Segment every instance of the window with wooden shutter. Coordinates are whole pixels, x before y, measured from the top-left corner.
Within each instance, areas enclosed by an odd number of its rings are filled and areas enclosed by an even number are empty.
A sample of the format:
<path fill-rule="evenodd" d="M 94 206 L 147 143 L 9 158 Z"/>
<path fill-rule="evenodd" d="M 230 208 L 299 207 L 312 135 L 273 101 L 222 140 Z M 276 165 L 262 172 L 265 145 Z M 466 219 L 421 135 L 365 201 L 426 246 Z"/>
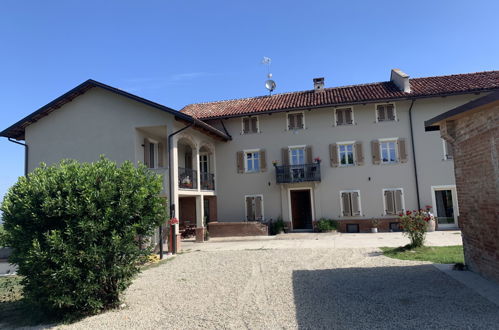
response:
<path fill-rule="evenodd" d="M 144 163 L 148 168 L 152 167 L 150 165 L 150 143 L 148 139 L 146 139 L 148 138 L 144 139 L 144 144 L 143 142 L 144 150 Z"/>
<path fill-rule="evenodd" d="M 393 139 L 384 139 L 379 141 L 379 150 L 381 163 L 386 164 L 396 163 L 399 161 L 398 156 L 400 153 L 400 148 L 397 152 L 397 148 L 404 147 L 404 155 L 405 153 L 405 141 L 401 143 L 395 138 Z"/>
<path fill-rule="evenodd" d="M 245 197 L 246 201 L 246 220 L 249 221 L 254 221 L 255 219 L 255 210 L 253 206 L 254 206 L 254 199 L 256 199 L 252 196 L 247 196 Z"/>
<path fill-rule="evenodd" d="M 258 121 L 258 117 L 254 116 L 250 117 L 243 117 L 242 120 L 242 134 L 258 133 L 259 129 Z"/>
<path fill-rule="evenodd" d="M 402 189 L 399 188 L 395 189 L 384 189 L 384 193 L 385 215 L 397 215 L 404 211 L 404 205 L 403 194 Z"/>
<path fill-rule="evenodd" d="M 281 149 L 281 157 L 282 165 L 285 166 L 289 165 L 289 148 L 287 147 Z"/>
<path fill-rule="evenodd" d="M 343 192 L 341 193 L 342 199 L 342 210 L 343 216 L 351 216 L 350 199 L 350 194 L 347 192 Z"/>
<path fill-rule="evenodd" d="M 360 197 L 360 192 L 358 191 L 345 191 L 340 193 L 341 197 L 342 215 L 343 216 L 360 216 L 361 214 Z"/>
<path fill-rule="evenodd" d="M 382 105 L 377 105 L 376 108 L 377 121 L 379 122 L 384 121 L 395 121 L 396 119 L 396 115 L 395 108 L 394 104 L 384 104 Z"/>
<path fill-rule="evenodd" d="M 398 145 L 399 159 L 401 163 L 403 163 L 407 162 L 407 155 L 405 139 L 398 139 Z"/>
<path fill-rule="evenodd" d="M 337 144 L 330 144 L 329 148 L 330 152 L 330 161 L 331 167 L 337 167 L 339 164 L 338 157 Z"/>
<path fill-rule="evenodd" d="M 380 145 L 378 140 L 374 140 L 372 141 L 371 142 L 372 160 L 373 164 L 375 165 L 379 165 L 380 163 Z"/>
<path fill-rule="evenodd" d="M 306 159 L 307 164 L 312 164 L 313 162 L 313 149 L 311 145 L 307 146 L 306 147 Z"/>
<path fill-rule="evenodd" d="M 236 160 L 237 172 L 240 173 L 244 173 L 245 166 L 244 165 L 244 152 L 242 151 L 240 151 L 236 153 Z"/>
<path fill-rule="evenodd" d="M 385 214 L 390 215 L 396 214 L 395 207 L 394 199 L 394 195 L 392 190 L 386 190 L 384 191 L 385 203 Z"/>
<path fill-rule="evenodd" d="M 266 151 L 263 149 L 262 149 L 259 151 L 260 155 L 260 170 L 261 172 L 265 172 L 267 170 L 266 157 Z"/>
<path fill-rule="evenodd" d="M 341 166 L 350 166 L 355 165 L 354 154 L 354 143 L 352 142 L 340 142 L 336 145 L 338 146 L 339 164 Z"/>
<path fill-rule="evenodd" d="M 352 108 L 339 108 L 335 110 L 336 118 L 336 124 L 337 126 L 344 125 L 352 125 L 353 123 L 353 112 Z"/>
<path fill-rule="evenodd" d="M 253 195 L 249 196 L 245 196 L 246 212 L 246 220 L 249 221 L 263 221 L 264 219 L 263 206 L 263 196 L 261 195 Z"/>
<path fill-rule="evenodd" d="M 259 129 L 258 131 L 258 117 L 251 117 L 251 132 L 254 133 L 258 133 Z"/>
<path fill-rule="evenodd" d="M 304 117 L 303 113 L 291 113 L 287 115 L 288 123 L 288 129 L 291 130 L 303 129 L 304 127 Z"/>
<path fill-rule="evenodd" d="M 250 118 L 246 117 L 244 117 L 243 119 L 242 117 L 243 133 L 244 134 L 248 134 L 250 131 Z"/>
<path fill-rule="evenodd" d="M 357 166 L 362 166 L 364 163 L 364 158 L 363 153 L 362 142 L 356 142 L 355 145 L 355 161 Z"/>

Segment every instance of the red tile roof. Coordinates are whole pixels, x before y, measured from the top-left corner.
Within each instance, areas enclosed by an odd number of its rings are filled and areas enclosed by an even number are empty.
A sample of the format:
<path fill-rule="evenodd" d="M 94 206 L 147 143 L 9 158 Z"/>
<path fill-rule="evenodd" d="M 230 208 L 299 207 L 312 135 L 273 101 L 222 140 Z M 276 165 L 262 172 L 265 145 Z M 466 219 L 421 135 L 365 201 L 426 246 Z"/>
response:
<path fill-rule="evenodd" d="M 323 92 L 316 92 L 312 90 L 240 99 L 186 105 L 181 111 L 199 119 L 207 119 L 239 116 L 256 113 L 282 111 L 295 109 L 342 105 L 401 99 L 418 98 L 466 93 L 499 89 L 499 70 L 482 72 L 410 79 L 411 93 L 405 93 L 401 91 L 390 81 L 384 82 L 347 86 L 330 88 L 325 88 Z"/>

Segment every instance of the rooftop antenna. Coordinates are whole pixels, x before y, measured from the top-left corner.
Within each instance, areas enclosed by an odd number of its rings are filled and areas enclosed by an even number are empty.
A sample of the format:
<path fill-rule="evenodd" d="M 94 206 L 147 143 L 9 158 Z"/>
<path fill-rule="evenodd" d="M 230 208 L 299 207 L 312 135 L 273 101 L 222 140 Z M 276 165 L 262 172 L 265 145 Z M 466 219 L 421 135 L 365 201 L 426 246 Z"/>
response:
<path fill-rule="evenodd" d="M 271 58 L 267 57 L 263 57 L 262 64 L 266 65 L 267 67 L 267 74 L 268 80 L 266 80 L 265 85 L 266 89 L 269 91 L 269 95 L 272 95 L 272 93 L 276 87 L 276 85 L 275 81 L 271 79 L 272 77 L 272 73 L 270 73 Z"/>

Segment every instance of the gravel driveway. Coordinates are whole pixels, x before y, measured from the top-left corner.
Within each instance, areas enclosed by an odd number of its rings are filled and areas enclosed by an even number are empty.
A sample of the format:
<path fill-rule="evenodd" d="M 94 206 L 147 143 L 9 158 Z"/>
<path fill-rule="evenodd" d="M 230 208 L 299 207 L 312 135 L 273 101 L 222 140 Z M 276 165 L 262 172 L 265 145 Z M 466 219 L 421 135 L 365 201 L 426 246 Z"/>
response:
<path fill-rule="evenodd" d="M 285 249 L 199 252 L 192 252 L 180 255 L 160 266 L 147 270 L 135 281 L 126 294 L 126 308 L 88 318 L 63 328 L 88 329 L 122 329 L 126 328 L 145 329 L 241 328 L 260 329 L 301 328 L 363 329 L 437 328 L 466 329 L 470 328 L 495 329 L 499 328 L 499 307 L 459 283 L 429 264 L 418 262 L 396 260 L 380 256 L 375 248 L 358 249 Z"/>

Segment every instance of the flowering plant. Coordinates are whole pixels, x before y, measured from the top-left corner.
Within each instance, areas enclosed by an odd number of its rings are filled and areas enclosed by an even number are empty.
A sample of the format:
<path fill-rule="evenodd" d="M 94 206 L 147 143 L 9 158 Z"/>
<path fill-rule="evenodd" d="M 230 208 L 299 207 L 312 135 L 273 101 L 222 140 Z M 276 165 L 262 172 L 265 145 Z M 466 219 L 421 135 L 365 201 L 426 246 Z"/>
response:
<path fill-rule="evenodd" d="M 176 218 L 171 218 L 169 221 L 169 225 L 179 224 L 179 220 Z"/>
<path fill-rule="evenodd" d="M 321 158 L 320 157 L 316 157 L 315 159 L 314 157 L 314 162 L 319 163 L 321 162 Z"/>
<path fill-rule="evenodd" d="M 412 248 L 421 247 L 424 243 L 428 226 L 428 222 L 433 219 L 433 215 L 427 210 L 421 210 L 406 211 L 405 213 L 399 213 L 400 223 L 400 227 L 409 238 L 411 242 L 410 244 Z"/>

